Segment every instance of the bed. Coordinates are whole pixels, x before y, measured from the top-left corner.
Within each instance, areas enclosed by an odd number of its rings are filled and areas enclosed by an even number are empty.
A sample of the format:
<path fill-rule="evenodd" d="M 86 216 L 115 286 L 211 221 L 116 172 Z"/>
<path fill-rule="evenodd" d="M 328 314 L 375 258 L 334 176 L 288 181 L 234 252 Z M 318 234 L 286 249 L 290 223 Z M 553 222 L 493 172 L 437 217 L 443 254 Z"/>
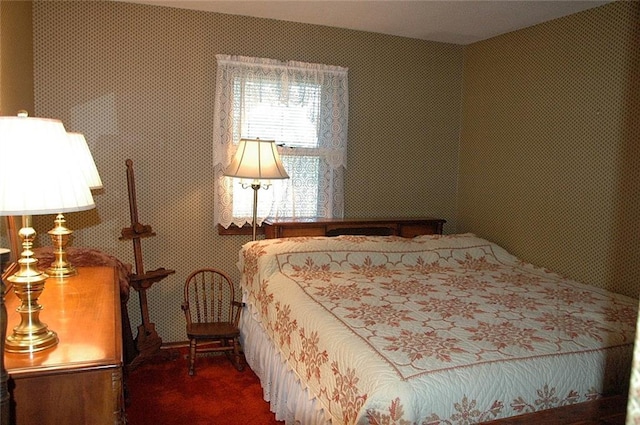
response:
<path fill-rule="evenodd" d="M 261 380 L 265 398 L 278 419 L 290 424 L 471 424 L 593 400 L 609 394 L 623 394 L 628 387 L 637 313 L 637 300 L 578 283 L 521 261 L 497 245 L 471 234 L 417 236 L 411 239 L 389 236 L 298 237 L 250 242 L 241 248 L 238 266 L 242 272 L 241 285 L 246 306 L 241 319 L 241 340 L 248 364 Z"/>

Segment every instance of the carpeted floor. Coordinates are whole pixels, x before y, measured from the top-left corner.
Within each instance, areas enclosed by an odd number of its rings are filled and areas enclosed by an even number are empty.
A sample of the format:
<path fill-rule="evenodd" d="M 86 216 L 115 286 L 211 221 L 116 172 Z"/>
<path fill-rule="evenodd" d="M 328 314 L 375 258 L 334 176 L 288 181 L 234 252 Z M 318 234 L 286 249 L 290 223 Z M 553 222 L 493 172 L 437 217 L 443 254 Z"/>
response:
<path fill-rule="evenodd" d="M 127 380 L 128 392 L 127 420 L 129 425 L 219 425 L 259 425 L 284 424 L 275 420 L 274 414 L 270 412 L 268 403 L 263 400 L 262 389 L 258 379 L 247 365 L 243 372 L 238 372 L 224 355 L 198 357 L 196 363 L 196 375 L 192 377 L 188 375 L 188 368 L 185 348 L 172 350 L 175 360 L 146 361 L 130 372 Z"/>

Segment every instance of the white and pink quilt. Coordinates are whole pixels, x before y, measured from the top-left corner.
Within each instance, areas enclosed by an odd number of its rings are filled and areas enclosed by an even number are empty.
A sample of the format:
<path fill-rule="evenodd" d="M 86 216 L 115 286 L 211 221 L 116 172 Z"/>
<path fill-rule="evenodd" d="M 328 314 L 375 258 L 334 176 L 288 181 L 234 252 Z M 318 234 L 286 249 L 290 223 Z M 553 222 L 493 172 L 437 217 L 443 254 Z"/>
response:
<path fill-rule="evenodd" d="M 565 279 L 556 274 L 520 261 L 499 246 L 470 234 L 422 236 L 415 238 L 353 236 L 275 239 L 247 243 L 240 252 L 241 285 L 248 305 L 243 318 L 243 340 L 247 360 L 267 386 L 276 378 L 265 378 L 265 353 L 294 377 L 320 417 L 333 424 L 469 424 L 591 400 L 609 392 L 622 392 L 628 385 L 637 313 L 637 300 Z M 251 332 L 263 332 L 273 344 L 269 349 L 253 342 Z M 296 412 L 295 397 L 288 401 L 290 411 Z"/>

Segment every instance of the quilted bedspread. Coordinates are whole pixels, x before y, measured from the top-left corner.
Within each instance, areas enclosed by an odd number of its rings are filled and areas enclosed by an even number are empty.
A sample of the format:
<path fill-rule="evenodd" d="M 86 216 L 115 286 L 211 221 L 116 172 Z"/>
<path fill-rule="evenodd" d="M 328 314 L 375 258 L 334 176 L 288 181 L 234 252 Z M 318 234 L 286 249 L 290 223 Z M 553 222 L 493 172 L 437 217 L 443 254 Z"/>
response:
<path fill-rule="evenodd" d="M 549 271 L 524 263 L 498 246 L 471 234 L 423 236 L 412 238 L 353 236 L 275 239 L 247 243 L 240 252 L 241 286 L 259 321 L 300 383 L 314 395 L 333 424 L 468 424 L 596 399 L 607 392 L 623 392 L 628 385 L 637 313 L 637 300 L 571 281 Z"/>

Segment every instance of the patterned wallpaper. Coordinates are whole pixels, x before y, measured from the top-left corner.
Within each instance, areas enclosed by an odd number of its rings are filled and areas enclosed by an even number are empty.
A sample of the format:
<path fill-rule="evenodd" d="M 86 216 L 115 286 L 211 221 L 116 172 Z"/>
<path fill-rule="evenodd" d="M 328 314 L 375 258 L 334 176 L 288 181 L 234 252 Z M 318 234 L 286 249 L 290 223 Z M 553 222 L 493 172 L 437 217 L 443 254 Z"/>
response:
<path fill-rule="evenodd" d="M 640 2 L 617 2 L 471 45 L 465 50 L 463 116 L 462 123 L 457 231 L 472 231 L 498 243 L 520 257 L 587 283 L 633 296 L 640 292 L 640 89 Z"/>
<path fill-rule="evenodd" d="M 121 229 L 130 225 L 124 159 L 134 159 L 141 222 L 152 225 L 158 236 L 142 241 L 146 268 L 167 267 L 177 272 L 149 290 L 151 318 L 165 342 L 185 340 L 180 306 L 182 281 L 191 270 L 206 265 L 220 266 L 237 279 L 237 251 L 249 236 L 218 236 L 212 221 L 211 124 L 216 52 L 318 62 L 350 67 L 349 167 L 346 184 L 346 216 L 435 216 L 448 219 L 445 232 L 472 231 L 498 242 L 519 256 L 583 281 L 637 296 L 640 267 L 640 209 L 639 90 L 640 2 L 618 2 L 465 47 L 317 26 L 158 7 L 106 2 L 35 2 L 34 29 L 36 115 L 61 118 L 69 130 L 85 133 L 106 187 L 95 194 L 96 210 L 66 215 L 75 235 L 74 246 L 94 246 L 132 263 L 132 243 L 117 240 Z M 49 244 L 46 231 L 52 227 L 53 216 L 35 219 L 40 244 Z M 128 303 L 134 327 L 140 321 L 136 296 Z"/>
<path fill-rule="evenodd" d="M 73 245 L 99 248 L 127 262 L 133 262 L 132 242 L 118 240 L 122 228 L 130 226 L 125 161 L 129 157 L 134 163 L 140 222 L 151 225 L 157 236 L 141 240 L 146 271 L 162 267 L 177 271 L 148 290 L 150 317 L 164 342 L 186 341 L 181 305 L 183 281 L 191 271 L 204 266 L 216 266 L 239 278 L 236 266 L 239 248 L 251 236 L 219 236 L 213 222 L 212 123 L 216 53 L 220 53 L 303 61 L 348 67 L 350 96 L 348 167 L 346 174 L 345 209 L 346 217 L 432 216 L 446 219 L 445 232 L 454 232 L 462 81 L 463 47 L 356 31 L 270 20 L 116 2 L 35 2 L 33 10 L 36 116 L 61 118 L 68 130 L 85 134 L 105 187 L 94 195 L 96 210 L 65 215 L 70 228 L 75 231 Z M 40 244 L 49 244 L 47 232 L 53 225 L 53 217 L 35 217 Z M 136 293 L 128 302 L 133 329 L 141 322 Z"/>
<path fill-rule="evenodd" d="M 2 1 L 0 7 L 0 115 L 15 115 L 19 109 L 34 110 L 33 99 L 33 49 L 31 24 L 32 20 L 32 9 L 27 2 L 13 2 Z M 2 238 L 4 232 L 0 237 L 0 243 L 4 242 Z"/>

